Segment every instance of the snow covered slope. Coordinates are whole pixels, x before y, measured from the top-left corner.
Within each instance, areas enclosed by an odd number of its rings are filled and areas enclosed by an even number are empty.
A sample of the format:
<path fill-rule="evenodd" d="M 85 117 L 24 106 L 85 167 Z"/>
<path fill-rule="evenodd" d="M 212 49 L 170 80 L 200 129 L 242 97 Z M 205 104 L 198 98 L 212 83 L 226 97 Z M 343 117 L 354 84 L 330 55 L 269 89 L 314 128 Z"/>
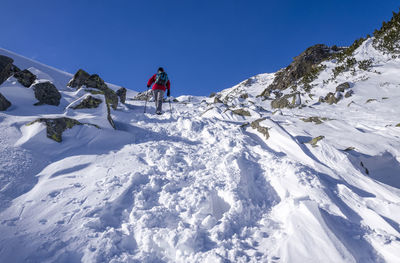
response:
<path fill-rule="evenodd" d="M 400 60 L 375 50 L 369 38 L 355 51 L 354 56 L 359 60 L 374 60 L 367 70 L 344 71 L 331 80 L 337 61 L 331 60 L 323 62 L 325 67 L 314 81 L 311 93 L 301 91 L 296 99 L 300 107 L 276 109 L 271 108 L 271 98 L 266 100 L 259 94 L 274 81 L 275 74 L 261 74 L 222 92 L 213 98 L 181 96 L 172 105 L 172 114 L 168 103 L 164 104 L 165 113 L 160 116 L 154 115 L 154 103 L 147 103 L 149 113 L 143 114 L 144 101 L 128 100 L 111 113 L 117 129 L 76 126 L 64 132 L 62 143 L 47 139 L 44 124 L 24 125 L 39 117 L 64 114 L 71 116 L 66 108 L 82 96 L 78 91 L 65 86 L 72 76 L 2 50 L 0 54 L 12 57 L 18 67 L 35 69 L 42 79 L 51 79 L 63 95 L 60 106 L 34 106 L 33 91 L 19 85 L 12 77 L 0 86 L 0 92 L 13 103 L 12 107 L 0 113 L 0 234 L 0 262 L 398 262 L 400 255 L 400 135 L 399 118 L 400 81 L 398 77 Z M 320 96 L 325 96 L 343 82 L 348 82 L 353 95 L 334 104 L 318 102 Z M 86 122 L 104 115 L 101 111 L 75 111 L 73 117 Z M 321 139 L 313 145 L 309 142 L 314 138 Z"/>

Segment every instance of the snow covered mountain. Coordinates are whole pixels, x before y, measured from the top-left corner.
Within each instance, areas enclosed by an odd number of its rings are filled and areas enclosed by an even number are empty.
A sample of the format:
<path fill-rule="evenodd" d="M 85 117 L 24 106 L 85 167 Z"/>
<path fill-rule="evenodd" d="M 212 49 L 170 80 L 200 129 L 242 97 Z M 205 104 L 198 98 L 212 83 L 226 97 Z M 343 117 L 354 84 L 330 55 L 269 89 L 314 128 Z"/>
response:
<path fill-rule="evenodd" d="M 295 58 L 291 65 L 274 74 L 260 74 L 210 97 L 180 96 L 170 104 L 164 104 L 165 114 L 155 116 L 153 102 L 147 103 L 149 113 L 143 114 L 144 102 L 136 92 L 128 90 L 126 102 L 120 87 L 103 82 L 98 76 L 79 71 L 72 75 L 0 49 L 0 103 L 0 201 L 0 262 L 399 262 L 400 256 L 400 95 L 400 58 L 397 50 L 399 38 L 391 32 L 400 26 L 397 15 L 372 36 L 357 41 L 349 48 L 314 46 Z"/>

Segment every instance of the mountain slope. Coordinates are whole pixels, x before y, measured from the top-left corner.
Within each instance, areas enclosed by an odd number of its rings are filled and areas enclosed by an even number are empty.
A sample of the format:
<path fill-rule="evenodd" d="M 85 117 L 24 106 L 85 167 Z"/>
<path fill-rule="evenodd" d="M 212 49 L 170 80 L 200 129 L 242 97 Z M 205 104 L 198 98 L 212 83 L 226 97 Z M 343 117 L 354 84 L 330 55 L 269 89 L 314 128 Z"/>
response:
<path fill-rule="evenodd" d="M 0 92 L 13 103 L 12 107 L 0 113 L 1 172 L 0 183 L 1 202 L 0 219 L 0 260 L 7 262 L 293 262 L 396 262 L 400 256 L 400 127 L 398 101 L 400 97 L 398 74 L 400 59 L 376 50 L 371 37 L 363 42 L 350 57 L 359 61 L 374 60 L 367 70 L 362 70 L 357 64 L 333 77 L 336 68 L 342 64 L 336 59 L 325 60 L 315 79 L 308 83 L 313 88 L 298 86 L 291 106 L 275 109 L 270 102 L 291 94 L 293 90 L 272 90 L 269 97 L 259 96 L 274 80 L 276 74 L 261 74 L 221 92 L 213 98 L 181 96 L 172 105 L 172 115 L 168 103 L 164 104 L 165 113 L 161 116 L 153 115 L 154 107 L 152 101 L 147 104 L 149 113 L 143 114 L 144 101 L 130 100 L 110 112 L 117 130 L 110 128 L 106 122 L 95 122 L 102 128 L 82 125 L 65 130 L 61 144 L 47 138 L 44 124 L 24 125 L 40 117 L 56 115 L 71 116 L 68 106 L 82 96 L 81 91 L 65 87 L 72 75 L 57 71 L 3 50 L 0 54 L 12 57 L 18 67 L 30 69 L 43 79 L 50 79 L 63 94 L 60 106 L 31 106 L 35 101 L 32 89 L 20 86 L 12 76 L 0 86 Z M 104 118 L 105 111 L 73 111 L 73 117 L 86 122 Z M 349 83 L 345 91 L 352 90 L 352 95 L 346 98 L 336 87 L 343 83 Z M 340 100 L 331 104 L 321 101 L 330 91 Z M 131 92 L 127 98 L 133 98 L 136 94 Z"/>

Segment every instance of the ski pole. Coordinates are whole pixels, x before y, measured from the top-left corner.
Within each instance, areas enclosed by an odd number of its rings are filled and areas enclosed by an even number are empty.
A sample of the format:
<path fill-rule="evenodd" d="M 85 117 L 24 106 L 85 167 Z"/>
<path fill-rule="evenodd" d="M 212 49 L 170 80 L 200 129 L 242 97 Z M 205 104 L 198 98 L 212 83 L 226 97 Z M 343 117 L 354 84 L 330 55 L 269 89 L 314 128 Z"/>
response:
<path fill-rule="evenodd" d="M 169 100 L 170 112 L 172 116 L 172 108 L 171 103 L 171 99 L 169 96 Z"/>
<path fill-rule="evenodd" d="M 146 113 L 147 102 L 149 97 L 149 93 L 148 95 L 149 91 L 148 93 L 149 89 L 148 87 L 146 93 L 147 93 L 146 96 L 145 105 L 144 109 L 144 113 Z"/>

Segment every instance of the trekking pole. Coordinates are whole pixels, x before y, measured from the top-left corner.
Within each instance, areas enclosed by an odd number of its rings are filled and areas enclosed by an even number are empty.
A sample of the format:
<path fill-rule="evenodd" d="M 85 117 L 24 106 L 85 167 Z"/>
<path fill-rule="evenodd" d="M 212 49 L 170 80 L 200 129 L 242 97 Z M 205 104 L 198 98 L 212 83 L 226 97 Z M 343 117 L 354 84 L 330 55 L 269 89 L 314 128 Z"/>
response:
<path fill-rule="evenodd" d="M 149 97 L 148 93 L 149 89 L 148 87 L 146 93 L 147 93 L 146 96 L 145 105 L 144 109 L 144 113 L 146 113 L 147 102 Z"/>
<path fill-rule="evenodd" d="M 170 112 L 172 116 L 172 110 L 171 101 L 171 97 L 169 97 L 169 100 Z"/>

